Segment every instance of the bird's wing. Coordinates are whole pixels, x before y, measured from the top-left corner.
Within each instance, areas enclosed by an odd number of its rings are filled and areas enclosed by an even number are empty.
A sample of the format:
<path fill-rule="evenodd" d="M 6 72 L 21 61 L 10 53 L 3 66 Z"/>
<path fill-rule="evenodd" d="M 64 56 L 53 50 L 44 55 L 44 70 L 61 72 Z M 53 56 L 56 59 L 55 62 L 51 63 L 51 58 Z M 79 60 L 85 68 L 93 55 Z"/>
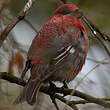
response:
<path fill-rule="evenodd" d="M 62 74 L 62 75 L 66 75 L 61 78 L 65 77 L 64 79 L 68 82 L 74 79 L 75 76 L 79 73 L 82 68 L 83 64 L 85 63 L 86 53 L 87 48 L 86 45 L 86 39 L 84 35 L 84 33 L 80 28 L 72 27 L 60 38 L 57 38 L 57 41 L 54 42 L 56 42 L 55 46 L 59 47 L 57 48 L 60 48 L 55 51 L 54 49 L 54 56 L 52 57 L 51 64 L 52 66 L 57 68 L 59 71 L 61 68 Z M 56 78 L 55 80 L 57 80 Z M 60 43 L 57 43 L 58 42 Z"/>
<path fill-rule="evenodd" d="M 79 53 L 79 52 L 85 56 L 85 52 L 84 52 L 86 48 L 86 41 L 84 36 L 84 32 L 79 28 L 75 27 L 70 27 L 67 32 L 62 35 L 61 37 L 58 37 L 54 40 L 53 45 L 56 47 L 53 47 L 57 50 L 52 49 L 54 50 L 54 54 L 52 62 L 53 60 L 55 66 L 56 65 L 58 64 L 66 58 L 67 58 L 67 56 L 71 54 L 72 56 L 73 54 L 73 59 L 77 57 Z"/>

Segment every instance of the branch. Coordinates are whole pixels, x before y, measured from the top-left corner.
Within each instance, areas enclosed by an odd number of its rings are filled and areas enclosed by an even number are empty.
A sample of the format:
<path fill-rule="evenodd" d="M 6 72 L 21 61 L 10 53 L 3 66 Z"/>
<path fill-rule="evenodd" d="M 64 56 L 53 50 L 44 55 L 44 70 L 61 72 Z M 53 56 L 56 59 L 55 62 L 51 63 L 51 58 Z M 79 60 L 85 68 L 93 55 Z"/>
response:
<path fill-rule="evenodd" d="M 110 64 L 110 62 L 104 61 L 102 62 L 92 58 L 87 57 L 86 59 L 95 63 L 100 63 L 104 65 L 105 64 Z"/>
<path fill-rule="evenodd" d="M 96 25 L 92 23 L 93 22 L 88 19 L 83 13 L 82 19 L 86 24 L 88 26 L 94 36 L 99 40 L 100 43 L 101 43 L 110 57 L 110 53 L 108 49 L 104 43 L 102 39 L 107 40 L 110 42 L 110 36 L 106 34 L 105 33 L 104 31 L 102 31 Z M 97 35 L 99 34 L 100 36 Z M 101 36 L 101 38 L 100 37 Z M 101 39 L 101 38 L 103 38 Z M 97 34 L 98 33 L 98 34 Z"/>
<path fill-rule="evenodd" d="M 68 105 L 73 108 L 75 107 L 74 105 L 78 104 L 93 103 L 100 105 L 106 108 L 110 108 L 110 103 L 108 102 L 104 102 L 106 101 L 110 101 L 110 98 L 97 98 L 84 93 L 77 90 L 74 90 L 75 92 L 74 91 L 74 96 L 80 97 L 80 98 L 84 99 L 83 102 L 81 100 L 80 103 L 79 102 L 75 103 L 74 102 L 76 101 L 69 101 Z M 46 87 L 41 87 L 40 91 L 44 93 L 45 93 L 50 96 L 52 92 L 58 93 L 66 95 L 70 95 L 73 89 L 61 88 L 55 86 L 54 90 L 51 89 L 51 91 L 49 91 L 49 87 L 48 86 Z M 25 81 L 21 82 L 19 82 L 19 79 L 15 76 L 13 76 L 9 74 L 6 72 L 0 72 L 0 79 L 3 79 L 8 81 L 12 83 L 19 84 L 17 85 L 25 86 L 26 82 Z M 57 94 L 54 94 L 54 97 L 58 99 L 66 104 L 67 101 L 64 97 Z"/>
<path fill-rule="evenodd" d="M 105 40 L 106 40 L 110 41 L 110 36 L 100 29 L 89 19 L 85 16 L 83 17 L 85 18 L 83 18 L 85 22 L 88 26 L 89 28 L 93 28 L 90 30 L 93 31 L 93 30 L 99 33 L 101 37 Z M 95 34 L 94 31 L 93 33 Z"/>
<path fill-rule="evenodd" d="M 101 105 L 107 108 L 110 108 L 110 103 L 104 102 L 105 101 L 98 99 L 100 98 L 96 98 L 87 94 L 81 92 L 77 90 L 74 90 L 75 92 L 74 91 L 74 96 L 76 96 L 86 100 L 89 102 L 99 104 L 97 105 Z M 55 92 L 67 95 L 70 95 L 72 91 L 73 91 L 73 89 L 63 89 L 62 91 L 62 88 L 56 88 Z M 42 90 L 42 89 L 41 88 L 41 90 Z"/>
<path fill-rule="evenodd" d="M 24 19 L 24 23 L 25 22 L 37 33 L 38 33 L 37 29 L 31 24 L 31 22 L 26 19 Z"/>
<path fill-rule="evenodd" d="M 4 41 L 7 37 L 7 36 L 9 33 L 17 23 L 23 19 L 24 19 L 24 18 L 29 10 L 33 5 L 35 1 L 36 0 L 28 0 L 28 1 L 23 9 L 24 10 L 21 10 L 18 14 L 11 22 L 5 29 L 2 33 L 0 37 L 0 47 L 1 47 Z"/>
<path fill-rule="evenodd" d="M 0 79 L 3 79 L 10 82 L 10 83 L 14 83 L 18 85 L 25 86 L 26 84 L 26 82 L 24 81 L 20 82 L 18 78 L 15 76 L 8 74 L 10 73 L 4 72 L 0 72 Z"/>
<path fill-rule="evenodd" d="M 73 105 L 80 104 L 92 103 L 86 100 L 79 100 L 77 101 L 73 101 L 69 102 L 75 104 Z M 97 99 L 105 101 L 110 101 L 110 97 L 106 98 L 97 98 Z"/>

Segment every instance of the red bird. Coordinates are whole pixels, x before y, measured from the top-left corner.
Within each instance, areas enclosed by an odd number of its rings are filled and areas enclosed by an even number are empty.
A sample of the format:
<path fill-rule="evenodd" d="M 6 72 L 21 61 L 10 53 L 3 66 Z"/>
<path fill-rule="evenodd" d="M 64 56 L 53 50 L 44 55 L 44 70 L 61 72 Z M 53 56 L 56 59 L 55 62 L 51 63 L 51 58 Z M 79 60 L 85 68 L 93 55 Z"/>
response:
<path fill-rule="evenodd" d="M 58 8 L 53 14 L 48 21 L 47 21 L 34 39 L 32 43 L 28 53 L 26 65 L 21 77 L 23 79 L 28 69 L 31 69 L 31 74 L 29 79 L 26 85 L 20 95 L 16 100 L 15 103 L 17 104 L 21 102 L 26 101 L 30 104 L 34 104 L 36 100 L 36 95 L 39 90 L 40 86 L 44 84 L 49 82 L 50 81 L 58 81 L 62 82 L 64 81 L 69 82 L 73 80 L 80 71 L 82 67 L 85 62 L 86 56 L 88 52 L 89 41 L 87 36 L 86 31 L 81 22 L 79 17 L 73 16 L 72 16 L 79 8 L 73 4 L 64 4 Z"/>

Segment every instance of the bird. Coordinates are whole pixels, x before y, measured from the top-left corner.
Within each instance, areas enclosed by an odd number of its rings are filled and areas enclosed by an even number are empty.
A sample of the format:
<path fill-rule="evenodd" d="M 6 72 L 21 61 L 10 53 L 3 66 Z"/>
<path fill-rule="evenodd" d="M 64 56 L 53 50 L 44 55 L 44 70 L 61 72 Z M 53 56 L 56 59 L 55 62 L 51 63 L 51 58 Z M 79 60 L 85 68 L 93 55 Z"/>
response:
<path fill-rule="evenodd" d="M 14 103 L 17 104 L 21 103 L 25 101 L 29 104 L 32 105 L 36 102 L 36 96 L 38 93 L 40 88 L 44 85 L 50 81 L 57 81 L 61 82 L 66 81 L 64 82 L 68 83 L 74 79 L 81 70 L 85 62 L 88 51 L 89 45 L 89 41 L 86 30 L 81 21 L 81 17 L 75 16 L 78 14 L 74 14 L 80 10 L 77 6 L 71 3 L 67 3 L 60 6 L 54 11 L 52 15 L 49 19 L 43 26 L 37 34 L 33 40 L 28 52 L 26 64 L 21 76 L 21 79 L 23 79 L 27 71 L 30 69 L 30 76 L 25 86 L 20 94 L 16 99 Z"/>

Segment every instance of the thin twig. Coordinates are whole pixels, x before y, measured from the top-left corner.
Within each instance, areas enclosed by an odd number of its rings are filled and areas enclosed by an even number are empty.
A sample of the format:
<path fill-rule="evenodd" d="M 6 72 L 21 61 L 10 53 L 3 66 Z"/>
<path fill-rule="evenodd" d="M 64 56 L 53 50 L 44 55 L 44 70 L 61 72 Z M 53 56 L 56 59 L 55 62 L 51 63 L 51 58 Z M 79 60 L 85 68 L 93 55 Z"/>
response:
<path fill-rule="evenodd" d="M 9 33 L 17 23 L 23 19 L 29 10 L 33 5 L 35 1 L 36 0 L 28 0 L 28 1 L 23 9 L 24 10 L 21 10 L 18 14 L 11 22 L 5 29 L 2 33 L 0 37 L 0 46 L 1 48 L 2 44 L 7 37 L 7 36 Z"/>
<path fill-rule="evenodd" d="M 102 40 L 98 35 L 97 33 L 99 33 L 101 37 L 105 40 L 106 40 L 110 41 L 110 38 L 109 37 L 105 37 L 105 33 L 101 31 L 98 27 L 94 26 L 96 25 L 94 24 L 84 15 L 83 14 L 82 19 L 86 24 L 89 28 L 94 36 L 98 39 L 105 49 L 109 56 L 110 56 L 110 53 L 108 49 Z M 107 36 L 107 35 L 106 34 L 106 36 Z"/>
<path fill-rule="evenodd" d="M 37 33 L 38 33 L 37 29 L 32 25 L 30 21 L 24 18 L 24 21 Z"/>
<path fill-rule="evenodd" d="M 97 63 L 106 64 L 110 64 L 110 62 L 107 62 L 107 61 L 100 63 L 102 62 L 88 57 L 86 59 L 93 62 Z"/>
<path fill-rule="evenodd" d="M 55 94 L 55 98 L 59 99 L 61 101 L 66 104 L 67 100 L 67 99 L 64 98 L 64 97 L 57 94 Z M 75 110 L 79 110 L 77 106 L 75 105 L 77 104 L 69 103 L 68 105 Z"/>
<path fill-rule="evenodd" d="M 110 36 L 107 34 L 105 32 L 98 28 L 90 19 L 87 18 L 85 15 L 83 15 L 83 19 L 87 24 L 88 25 L 88 23 L 89 23 L 89 25 L 93 28 L 94 31 L 98 32 L 104 40 L 107 40 L 110 41 Z M 87 23 L 87 22 L 89 22 Z M 93 33 L 94 33 L 94 32 Z"/>
<path fill-rule="evenodd" d="M 10 82 L 10 83 L 14 83 L 19 85 L 24 86 L 26 85 L 26 82 L 24 81 L 20 82 L 18 78 L 15 76 L 8 74 L 10 73 L 4 72 L 0 72 L 0 79 L 3 79 Z"/>
<path fill-rule="evenodd" d="M 75 89 L 78 87 L 87 76 L 98 67 L 106 60 L 110 58 L 110 57 L 107 57 L 105 58 L 97 64 L 88 72 L 83 76 L 84 77 L 80 79 L 75 87 Z"/>
<path fill-rule="evenodd" d="M 86 100 L 78 100 L 76 101 L 73 101 L 69 102 L 75 104 L 73 105 L 80 104 L 92 103 Z M 106 98 L 96 98 L 98 99 L 106 101 L 110 101 L 110 97 Z"/>

